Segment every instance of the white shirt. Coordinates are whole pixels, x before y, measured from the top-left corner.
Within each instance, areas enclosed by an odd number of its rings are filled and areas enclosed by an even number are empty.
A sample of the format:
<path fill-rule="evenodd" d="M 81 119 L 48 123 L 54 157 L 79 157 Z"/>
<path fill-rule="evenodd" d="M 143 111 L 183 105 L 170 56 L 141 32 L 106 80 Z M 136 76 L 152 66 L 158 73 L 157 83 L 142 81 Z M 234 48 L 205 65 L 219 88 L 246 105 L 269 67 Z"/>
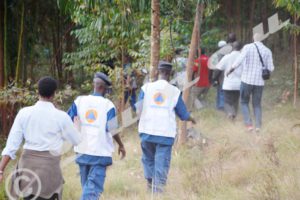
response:
<path fill-rule="evenodd" d="M 238 67 L 228 76 L 225 75 L 224 78 L 223 86 L 223 90 L 240 90 L 241 80 L 241 75 L 243 64 L 242 64 Z M 240 54 L 240 52 L 238 51 L 233 51 L 229 54 L 224 56 L 217 65 L 216 68 L 220 70 L 225 71 L 224 75 L 225 74 L 230 70 L 232 65 Z"/>
<path fill-rule="evenodd" d="M 35 105 L 21 109 L 17 115 L 14 122 L 9 134 L 6 146 L 3 151 L 1 155 L 7 155 L 12 159 L 16 159 L 16 154 L 24 138 L 25 142 L 23 148 L 25 149 L 39 151 L 49 151 L 57 153 L 61 152 L 64 140 L 68 140 L 70 142 L 74 145 L 79 144 L 80 140 L 78 131 L 76 130 L 70 117 L 64 112 L 55 108 L 53 104 L 49 102 L 38 101 Z"/>
<path fill-rule="evenodd" d="M 253 43 L 244 46 L 240 55 L 233 65 L 232 67 L 235 68 L 239 66 L 243 61 L 245 62 L 243 66 L 242 74 L 241 78 L 242 82 L 246 83 L 247 84 L 259 86 L 263 86 L 264 85 L 264 81 L 262 77 L 262 66 L 257 49 Z M 255 43 L 258 47 L 259 50 L 262 57 L 263 62 L 266 68 L 272 72 L 274 69 L 272 54 L 272 52 L 264 45 L 260 42 L 255 42 Z"/>

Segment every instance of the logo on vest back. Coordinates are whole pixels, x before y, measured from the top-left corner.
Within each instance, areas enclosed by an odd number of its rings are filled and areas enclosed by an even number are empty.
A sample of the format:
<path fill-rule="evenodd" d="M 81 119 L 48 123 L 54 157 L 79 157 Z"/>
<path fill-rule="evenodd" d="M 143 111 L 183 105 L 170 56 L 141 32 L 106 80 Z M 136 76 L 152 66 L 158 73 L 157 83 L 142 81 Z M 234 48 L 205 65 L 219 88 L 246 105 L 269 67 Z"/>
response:
<path fill-rule="evenodd" d="M 165 95 L 159 92 L 158 92 L 154 94 L 153 98 L 156 105 L 162 105 L 165 101 L 166 98 Z"/>
<path fill-rule="evenodd" d="M 92 123 L 97 120 L 98 114 L 96 110 L 92 109 L 90 110 L 88 110 L 85 115 L 85 117 L 88 123 Z"/>

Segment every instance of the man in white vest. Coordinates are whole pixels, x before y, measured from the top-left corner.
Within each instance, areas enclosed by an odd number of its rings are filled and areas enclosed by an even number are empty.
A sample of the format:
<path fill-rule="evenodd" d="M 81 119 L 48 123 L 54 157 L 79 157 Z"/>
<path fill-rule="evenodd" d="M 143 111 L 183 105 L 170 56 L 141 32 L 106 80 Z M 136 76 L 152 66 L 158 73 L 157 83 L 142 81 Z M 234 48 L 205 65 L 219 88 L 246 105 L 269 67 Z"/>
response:
<path fill-rule="evenodd" d="M 105 179 L 107 166 L 112 165 L 112 154 L 114 150 L 113 141 L 113 137 L 119 146 L 118 153 L 121 154 L 123 159 L 126 154 L 124 146 L 118 134 L 112 135 L 112 131 L 117 128 L 116 110 L 114 104 L 108 99 L 104 97 L 108 87 L 111 85 L 111 82 L 105 74 L 99 72 L 95 74 L 93 82 L 94 86 L 94 93 L 90 95 L 77 97 L 73 104 L 69 110 L 68 113 L 73 120 L 79 118 L 80 123 L 79 127 L 82 139 L 82 143 L 75 147 L 74 149 L 77 154 L 76 162 L 79 166 L 81 179 L 82 191 L 83 189 L 81 200 L 98 200 L 102 192 Z"/>
<path fill-rule="evenodd" d="M 158 80 L 154 82 L 146 83 L 141 89 L 139 97 L 139 101 L 136 106 L 137 112 L 140 116 L 139 127 L 139 132 L 141 140 L 142 156 L 142 161 L 144 169 L 144 175 L 147 181 L 149 190 L 158 193 L 163 192 L 164 186 L 165 186 L 170 165 L 172 146 L 173 146 L 176 134 L 176 115 L 182 120 L 195 122 L 195 121 L 187 110 L 182 98 L 181 91 L 176 87 L 170 84 L 169 81 L 172 69 L 172 64 L 165 62 L 160 62 L 158 68 Z"/>

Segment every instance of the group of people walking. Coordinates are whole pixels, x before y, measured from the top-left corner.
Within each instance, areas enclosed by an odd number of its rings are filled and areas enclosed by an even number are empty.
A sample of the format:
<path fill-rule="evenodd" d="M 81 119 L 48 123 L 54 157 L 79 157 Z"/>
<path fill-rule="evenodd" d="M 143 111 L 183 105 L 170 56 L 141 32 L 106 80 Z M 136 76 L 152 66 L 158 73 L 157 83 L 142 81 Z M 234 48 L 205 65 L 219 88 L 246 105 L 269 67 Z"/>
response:
<path fill-rule="evenodd" d="M 203 62 L 198 66 L 198 60 L 195 61 L 194 71 L 198 71 L 199 81 L 198 83 L 209 80 L 208 75 L 209 69 L 213 69 L 213 73 L 211 83 L 217 86 L 217 92 L 216 105 L 217 109 L 223 109 L 229 119 L 233 120 L 236 118 L 238 111 L 239 103 L 241 103 L 241 108 L 244 119 L 244 123 L 248 131 L 254 131 L 259 132 L 262 125 L 262 109 L 261 102 L 265 81 L 264 72 L 267 71 L 271 73 L 274 69 L 272 53 L 261 41 L 262 38 L 260 34 L 254 34 L 253 38 L 253 42 L 242 47 L 241 43 L 237 41 L 234 33 L 229 33 L 227 42 L 223 41 L 219 42 L 218 47 L 221 49 L 215 53 L 209 60 L 206 55 L 202 55 L 198 58 Z M 252 122 L 249 105 L 251 99 L 252 101 L 255 123 Z M 203 86 L 201 91 L 208 90 L 209 86 Z M 222 102 L 223 96 L 224 94 L 224 105 Z M 200 86 L 196 84 L 194 88 Z"/>
<path fill-rule="evenodd" d="M 67 113 L 57 109 L 53 104 L 53 100 L 57 86 L 57 81 L 50 77 L 44 77 L 38 81 L 39 100 L 35 105 L 21 109 L 16 117 L 12 128 L 9 134 L 6 146 L 2 152 L 2 159 L 0 163 L 0 184 L 4 178 L 4 172 L 10 160 L 16 158 L 16 153 L 24 140 L 23 151 L 17 164 L 16 171 L 12 177 L 10 191 L 6 191 L 10 199 L 36 199 L 40 200 L 49 199 L 62 199 L 63 179 L 60 167 L 61 154 L 63 143 L 65 139 L 75 146 L 76 162 L 79 168 L 82 190 L 81 200 L 98 200 L 103 192 L 107 166 L 112 165 L 113 139 L 118 143 L 118 153 L 124 158 L 126 154 L 126 150 L 116 130 L 118 126 L 115 105 L 104 96 L 112 81 L 103 73 L 99 72 L 94 75 L 93 82 L 94 90 L 92 94 L 77 97 Z M 194 122 L 183 101 L 180 90 L 169 83 L 172 72 L 172 64 L 165 62 L 160 62 L 158 68 L 158 81 L 146 83 L 141 89 L 138 102 L 134 107 L 140 117 L 138 129 L 141 141 L 143 168 L 148 190 L 154 193 L 160 193 L 164 191 L 170 166 L 172 148 L 176 134 L 176 114 L 182 120 Z M 26 174 L 29 178 L 24 179 L 20 177 L 29 171 L 33 173 Z"/>
<path fill-rule="evenodd" d="M 15 159 L 18 150 L 24 141 L 23 151 L 17 164 L 17 171 L 12 178 L 11 188 L 9 192 L 10 198 L 39 199 L 62 199 L 63 178 L 60 166 L 61 152 L 64 141 L 68 141 L 75 146 L 76 162 L 79 168 L 82 190 L 81 200 L 98 200 L 103 192 L 107 167 L 112 165 L 112 154 L 114 150 L 113 138 L 118 145 L 118 152 L 123 159 L 126 155 L 126 151 L 121 139 L 116 130 L 118 126 L 116 109 L 112 101 L 106 98 L 105 95 L 112 83 L 104 73 L 99 72 L 94 75 L 93 82 L 94 90 L 92 94 L 77 97 L 67 113 L 54 107 L 53 100 L 57 86 L 57 81 L 50 77 L 45 77 L 39 80 L 38 84 L 39 100 L 35 105 L 21 109 L 17 115 L 8 137 L 6 146 L 2 152 L 2 159 L 0 163 L 0 184 L 3 180 L 6 167 L 11 159 Z M 143 168 L 148 190 L 154 193 L 160 193 L 164 191 L 170 166 L 172 148 L 177 131 L 176 124 L 176 114 L 181 120 L 195 122 L 182 99 L 181 91 L 175 86 L 169 83 L 172 73 L 172 64 L 165 62 L 160 62 L 158 66 L 158 80 L 146 83 L 141 88 L 137 103 L 132 106 L 139 117 L 138 130 L 141 142 Z M 219 87 L 217 99 L 224 93 L 224 109 L 230 119 L 235 119 L 240 98 L 244 118 L 244 122 L 248 130 L 254 129 L 249 110 L 249 102 L 251 97 L 255 118 L 255 127 L 257 132 L 261 128 L 262 122 L 261 102 L 264 83 L 262 75 L 263 69 L 274 71 L 271 51 L 260 42 L 259 34 L 254 35 L 254 42 L 243 47 L 235 39 L 235 35 L 230 33 L 228 43 L 222 41 L 219 46 L 223 48 L 231 47 L 230 52 L 217 54 L 217 63 L 213 64 L 216 71 L 214 80 Z M 200 76 L 199 82 L 194 86 L 193 93 L 198 97 L 205 96 L 210 85 L 209 74 L 210 61 L 202 48 L 201 56 L 196 60 L 194 70 L 194 77 Z M 28 170 L 33 172 L 28 180 L 19 178 Z"/>

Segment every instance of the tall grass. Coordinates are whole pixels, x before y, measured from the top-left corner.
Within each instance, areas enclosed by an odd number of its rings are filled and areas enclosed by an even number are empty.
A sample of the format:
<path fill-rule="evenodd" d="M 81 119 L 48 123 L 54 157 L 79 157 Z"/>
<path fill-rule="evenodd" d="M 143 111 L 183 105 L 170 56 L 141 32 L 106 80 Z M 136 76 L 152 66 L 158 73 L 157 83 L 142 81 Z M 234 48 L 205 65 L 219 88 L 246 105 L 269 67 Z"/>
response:
<path fill-rule="evenodd" d="M 123 136 L 128 153 L 127 158 L 123 161 L 118 160 L 118 156 L 114 157 L 115 162 L 113 166 L 109 168 L 106 179 L 105 188 L 102 199 L 106 200 L 125 199 L 174 199 L 191 200 L 195 199 L 220 200 L 234 199 L 245 200 L 277 200 L 281 199 L 288 200 L 300 199 L 299 183 L 300 179 L 300 130 L 292 129 L 293 125 L 300 122 L 299 109 L 295 110 L 289 105 L 279 105 L 264 111 L 263 128 L 259 134 L 246 132 L 240 115 L 236 123 L 229 122 L 223 114 L 209 108 L 195 114 L 199 122 L 195 127 L 206 139 L 207 144 L 203 145 L 202 140 L 189 142 L 185 147 L 174 147 L 173 152 L 172 163 L 168 181 L 167 190 L 164 195 L 152 197 L 146 190 L 146 184 L 144 180 L 142 166 L 140 161 L 141 155 L 140 145 L 137 130 L 131 127 Z M 71 165 L 65 172 L 66 183 L 64 196 L 66 200 L 79 198 L 80 192 L 79 177 L 75 177 L 77 170 L 76 165 Z"/>
<path fill-rule="evenodd" d="M 240 113 L 237 122 L 233 123 L 227 120 L 223 113 L 214 110 L 212 105 L 194 114 L 199 123 L 193 127 L 207 140 L 205 144 L 200 140 L 189 141 L 185 147 L 174 147 L 172 157 L 171 167 L 168 179 L 168 183 L 165 195 L 153 196 L 147 192 L 142 168 L 140 144 L 136 127 L 129 128 L 123 136 L 127 152 L 127 158 L 121 162 L 116 154 L 114 158 L 114 164 L 108 169 L 105 184 L 105 190 L 102 196 L 102 200 L 146 200 L 150 199 L 165 200 L 253 200 L 295 200 L 300 199 L 300 128 L 292 128 L 294 124 L 300 123 L 300 110 L 292 107 L 290 102 L 282 104 L 280 98 L 281 92 L 289 88 L 289 84 L 282 83 L 286 80 L 278 78 L 285 69 L 280 69 L 274 75 L 274 79 L 269 82 L 266 88 L 263 101 L 263 128 L 259 134 L 246 132 L 242 122 L 242 117 Z M 80 183 L 77 166 L 73 162 L 63 170 L 65 179 L 64 194 L 64 200 L 78 200 L 81 193 Z M 5 199 L 3 185 L 0 189 L 0 199 Z M 215 90 L 211 89 L 209 100 L 213 102 Z"/>

